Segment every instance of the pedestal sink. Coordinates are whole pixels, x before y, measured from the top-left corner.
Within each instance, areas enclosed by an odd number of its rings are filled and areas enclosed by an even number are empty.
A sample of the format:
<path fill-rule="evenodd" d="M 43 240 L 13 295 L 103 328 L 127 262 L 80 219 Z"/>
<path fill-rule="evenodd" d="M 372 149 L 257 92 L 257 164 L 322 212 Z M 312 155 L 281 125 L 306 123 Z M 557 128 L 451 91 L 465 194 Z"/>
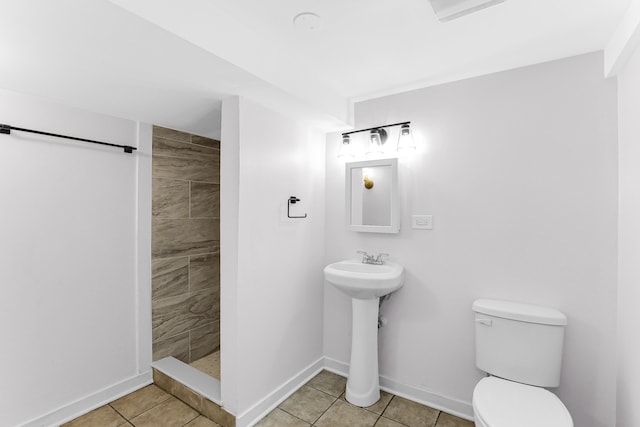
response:
<path fill-rule="evenodd" d="M 368 264 L 356 259 L 341 261 L 330 264 L 324 268 L 325 279 L 331 284 L 352 298 L 352 339 L 350 367 L 345 396 L 347 401 L 357 406 L 366 407 L 372 405 L 380 399 L 378 368 L 378 313 L 380 297 L 388 294 L 402 287 L 404 279 L 404 270 L 401 265 L 387 261 L 382 264 Z"/>

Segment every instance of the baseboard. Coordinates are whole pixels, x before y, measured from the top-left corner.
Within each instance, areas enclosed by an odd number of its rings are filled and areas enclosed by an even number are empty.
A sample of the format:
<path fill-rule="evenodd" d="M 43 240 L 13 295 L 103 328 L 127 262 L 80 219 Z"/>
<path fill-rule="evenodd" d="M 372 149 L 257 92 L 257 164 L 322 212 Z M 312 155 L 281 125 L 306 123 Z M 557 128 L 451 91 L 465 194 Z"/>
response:
<path fill-rule="evenodd" d="M 56 427 L 63 423 L 70 421 L 93 410 L 152 383 L 152 374 L 150 370 L 149 371 L 103 389 L 88 396 L 71 403 L 42 416 L 22 424 L 21 427 Z"/>
<path fill-rule="evenodd" d="M 323 358 L 320 358 L 300 371 L 263 399 L 254 405 L 236 418 L 236 427 L 247 427 L 253 425 L 265 416 L 322 370 L 324 366 Z"/>
<path fill-rule="evenodd" d="M 473 408 L 470 402 L 466 402 L 439 394 L 429 390 L 413 385 L 404 384 L 398 381 L 380 374 L 379 380 L 381 389 L 393 394 L 434 408 L 473 422 Z M 324 359 L 324 369 L 346 377 L 348 376 L 349 368 L 349 364 L 326 357 Z"/>

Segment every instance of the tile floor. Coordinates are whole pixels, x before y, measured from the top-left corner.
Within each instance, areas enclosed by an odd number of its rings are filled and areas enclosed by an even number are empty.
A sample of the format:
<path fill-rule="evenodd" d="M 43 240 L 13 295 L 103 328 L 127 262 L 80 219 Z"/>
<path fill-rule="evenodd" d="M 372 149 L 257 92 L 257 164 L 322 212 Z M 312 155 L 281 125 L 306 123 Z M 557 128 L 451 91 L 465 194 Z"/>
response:
<path fill-rule="evenodd" d="M 63 427 L 116 427 L 120 426 L 151 427 L 221 427 L 192 408 L 153 384 L 152 384 L 143 388 L 99 408 L 63 425 Z"/>
<path fill-rule="evenodd" d="M 474 423 L 382 391 L 380 401 L 368 408 L 359 408 L 348 403 L 343 397 L 347 379 L 327 371 L 322 371 L 257 423 L 256 427 L 370 427 L 473 427 Z M 64 425 L 64 427 L 116 427 L 120 426 L 155 427 L 221 427 L 184 403 L 152 384 L 93 411 Z"/>
<path fill-rule="evenodd" d="M 208 375 L 216 379 L 220 380 L 220 352 L 219 350 L 206 356 L 191 363 L 190 366 L 191 366 Z"/>
<path fill-rule="evenodd" d="M 362 408 L 352 405 L 345 400 L 344 395 L 347 379 L 327 371 L 322 371 L 297 391 L 259 422 L 255 427 L 306 427 L 310 426 L 325 427 L 406 427 L 473 427 L 474 423 L 394 395 L 381 391 L 381 399 L 375 404 L 366 408 Z"/>

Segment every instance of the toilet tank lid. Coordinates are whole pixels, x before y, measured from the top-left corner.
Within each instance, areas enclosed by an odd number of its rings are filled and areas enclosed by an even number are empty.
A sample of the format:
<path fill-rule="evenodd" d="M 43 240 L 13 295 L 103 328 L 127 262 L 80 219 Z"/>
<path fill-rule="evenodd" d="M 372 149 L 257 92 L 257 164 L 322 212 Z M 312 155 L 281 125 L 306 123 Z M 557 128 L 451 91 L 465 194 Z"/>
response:
<path fill-rule="evenodd" d="M 508 301 L 487 299 L 479 299 L 473 302 L 473 312 L 514 320 L 531 323 L 550 325 L 561 325 L 563 326 L 567 324 L 567 317 L 561 312 L 552 308 Z"/>

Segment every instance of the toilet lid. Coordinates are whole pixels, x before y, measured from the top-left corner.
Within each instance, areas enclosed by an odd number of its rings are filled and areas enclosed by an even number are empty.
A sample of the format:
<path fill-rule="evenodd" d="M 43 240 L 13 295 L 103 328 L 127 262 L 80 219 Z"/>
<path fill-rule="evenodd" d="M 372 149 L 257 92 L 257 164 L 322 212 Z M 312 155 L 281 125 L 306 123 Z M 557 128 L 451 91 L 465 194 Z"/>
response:
<path fill-rule="evenodd" d="M 574 427 L 570 414 L 559 398 L 552 393 L 542 388 L 518 383 L 494 377 L 488 377 L 481 380 L 476 386 L 473 393 L 473 405 L 475 414 L 487 427 L 538 427 L 542 426 L 549 427 Z"/>

